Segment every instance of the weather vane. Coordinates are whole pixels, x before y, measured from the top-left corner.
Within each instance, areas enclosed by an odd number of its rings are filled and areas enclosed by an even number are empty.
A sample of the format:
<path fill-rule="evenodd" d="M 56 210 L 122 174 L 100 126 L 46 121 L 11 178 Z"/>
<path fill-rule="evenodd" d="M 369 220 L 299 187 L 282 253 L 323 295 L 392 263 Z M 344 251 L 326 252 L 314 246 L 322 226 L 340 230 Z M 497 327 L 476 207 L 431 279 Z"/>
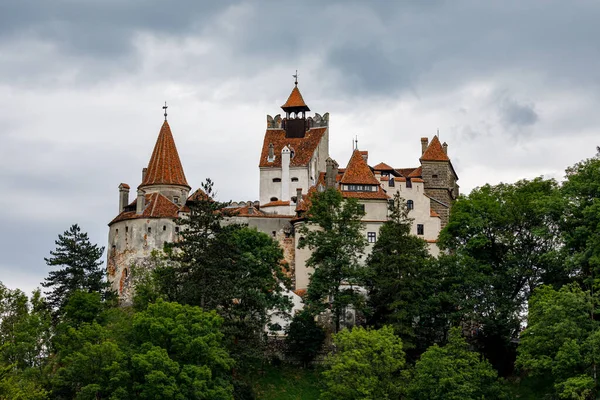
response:
<path fill-rule="evenodd" d="M 164 113 L 165 121 L 167 121 L 167 111 L 168 105 L 167 107 L 167 103 L 165 100 L 165 104 L 162 108 L 164 109 Z"/>
<path fill-rule="evenodd" d="M 355 146 L 355 150 L 358 150 L 358 135 L 356 135 L 354 142 Z"/>
<path fill-rule="evenodd" d="M 296 69 L 296 73 L 292 76 L 295 78 L 295 85 L 299 84 L 298 83 L 298 77 L 299 75 Z"/>

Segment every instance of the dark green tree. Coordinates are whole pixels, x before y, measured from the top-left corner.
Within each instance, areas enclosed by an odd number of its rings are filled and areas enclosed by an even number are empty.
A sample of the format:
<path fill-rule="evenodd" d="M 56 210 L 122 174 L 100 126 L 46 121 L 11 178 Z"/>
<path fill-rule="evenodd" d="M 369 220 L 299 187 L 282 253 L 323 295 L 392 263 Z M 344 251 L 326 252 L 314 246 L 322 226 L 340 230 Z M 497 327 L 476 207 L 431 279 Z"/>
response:
<path fill-rule="evenodd" d="M 597 292 L 600 287 L 598 280 L 600 273 L 600 148 L 598 154 L 594 157 L 580 162 L 566 170 L 566 180 L 562 186 L 561 190 L 566 201 L 565 214 L 561 228 L 564 236 L 565 246 L 569 256 L 567 261 L 572 269 L 576 272 L 582 283 L 593 292 Z"/>
<path fill-rule="evenodd" d="M 412 400 L 473 400 L 486 399 L 491 400 L 508 398 L 504 388 L 498 380 L 497 373 L 487 361 L 482 359 L 480 354 L 469 350 L 467 342 L 462 337 L 459 328 L 453 328 L 450 333 L 449 340 L 445 346 L 440 347 L 436 344 L 431 347 L 424 353 L 416 364 L 413 377 L 408 388 L 408 398 Z"/>
<path fill-rule="evenodd" d="M 60 315 L 71 294 L 78 290 L 103 293 L 107 287 L 105 276 L 100 259 L 105 247 L 99 247 L 89 241 L 87 233 L 81 231 L 79 225 L 75 224 L 56 239 L 56 249 L 50 252 L 51 257 L 45 259 L 47 265 L 54 268 L 42 284 L 46 288 L 50 289 L 47 300 L 49 305 Z"/>
<path fill-rule="evenodd" d="M 405 202 L 397 191 L 389 207 L 389 219 L 382 226 L 379 232 L 379 238 L 367 260 L 366 277 L 365 281 L 368 292 L 369 324 L 380 327 L 387 324 L 392 324 L 403 341 L 405 348 L 412 348 L 423 339 L 418 337 L 417 327 L 423 302 L 428 296 L 430 290 L 427 264 L 432 262 L 425 240 L 410 234 L 412 220 L 408 216 L 408 211 Z"/>
<path fill-rule="evenodd" d="M 528 327 L 522 332 L 516 365 L 527 375 L 530 384 L 540 396 L 546 395 L 572 399 L 586 399 L 597 393 L 597 365 L 600 360 L 600 324 L 592 318 L 594 307 L 590 292 L 584 292 L 576 283 L 562 287 L 559 291 L 549 286 L 543 286 L 537 289 L 529 302 Z"/>
<path fill-rule="evenodd" d="M 361 327 L 355 327 L 351 330 L 343 330 L 334 336 L 335 352 L 328 357 L 323 375 L 326 387 L 320 398 L 334 400 L 353 400 L 363 399 L 367 400 L 390 399 L 400 399 L 404 389 L 404 377 L 403 369 L 405 365 L 404 353 L 401 339 L 395 336 L 391 327 L 384 327 L 378 330 L 365 329 Z"/>
<path fill-rule="evenodd" d="M 339 331 L 341 317 L 348 306 L 354 306 L 356 310 L 363 308 L 364 298 L 357 288 L 363 283 L 364 267 L 359 263 L 366 244 L 361 219 L 364 213 L 356 199 L 344 199 L 341 193 L 335 189 L 328 189 L 321 192 L 315 192 L 311 198 L 311 205 L 306 214 L 306 223 L 299 228 L 301 236 L 299 243 L 300 248 L 308 247 L 312 252 L 306 263 L 307 267 L 312 267 L 314 270 L 310 277 L 305 302 L 311 312 L 319 314 L 327 310 L 331 311 L 333 317 L 335 332 Z"/>
<path fill-rule="evenodd" d="M 315 322 L 315 316 L 304 310 L 294 316 L 286 331 L 286 352 L 290 357 L 300 363 L 305 368 L 309 367 L 312 362 L 323 348 L 323 344 L 325 339 L 325 330 Z"/>
<path fill-rule="evenodd" d="M 518 337 L 523 313 L 527 300 L 534 289 L 541 284 L 561 285 L 569 280 L 569 272 L 562 261 L 559 224 L 564 206 L 557 182 L 538 178 L 531 181 L 525 180 L 512 184 L 487 185 L 472 191 L 468 196 L 460 198 L 453 206 L 448 224 L 440 234 L 440 245 L 454 256 L 449 260 L 462 264 L 452 269 L 463 270 L 464 284 L 458 287 L 473 308 L 461 307 L 465 314 L 464 323 L 472 323 L 477 345 L 502 375 L 510 374 L 516 350 L 512 341 Z"/>

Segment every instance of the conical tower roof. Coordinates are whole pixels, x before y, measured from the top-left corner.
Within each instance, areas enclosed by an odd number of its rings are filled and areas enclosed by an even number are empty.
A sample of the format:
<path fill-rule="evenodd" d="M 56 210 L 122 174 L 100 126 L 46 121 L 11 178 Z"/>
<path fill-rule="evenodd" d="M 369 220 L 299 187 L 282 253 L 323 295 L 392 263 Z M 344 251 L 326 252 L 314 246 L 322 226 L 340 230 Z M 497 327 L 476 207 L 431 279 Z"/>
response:
<path fill-rule="evenodd" d="M 155 185 L 177 185 L 184 186 L 190 189 L 186 179 L 170 127 L 166 119 L 162 126 L 146 171 L 143 181 L 139 187 Z"/>
<path fill-rule="evenodd" d="M 427 148 L 423 154 L 420 158 L 421 161 L 449 161 L 449 158 L 443 148 L 441 144 L 437 135 L 435 135 Z"/>
<path fill-rule="evenodd" d="M 358 184 L 379 185 L 379 182 L 376 178 L 363 157 L 362 152 L 355 148 L 344 173 L 341 179 L 341 183 L 346 184 Z"/>
<path fill-rule="evenodd" d="M 301 94 L 296 84 L 285 104 L 280 107 L 285 111 L 289 111 L 291 112 L 298 111 L 310 111 L 309 107 L 305 103 Z"/>

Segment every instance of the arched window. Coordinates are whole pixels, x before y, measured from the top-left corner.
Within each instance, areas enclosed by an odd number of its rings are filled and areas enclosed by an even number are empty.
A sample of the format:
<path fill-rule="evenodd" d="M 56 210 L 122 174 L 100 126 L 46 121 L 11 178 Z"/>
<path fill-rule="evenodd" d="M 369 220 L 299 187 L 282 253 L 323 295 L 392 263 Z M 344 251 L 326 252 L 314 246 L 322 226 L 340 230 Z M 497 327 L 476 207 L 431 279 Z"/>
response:
<path fill-rule="evenodd" d="M 413 200 L 407 200 L 407 209 L 410 210 L 414 209 L 414 204 Z"/>
<path fill-rule="evenodd" d="M 281 179 L 279 178 L 273 178 L 272 181 L 276 183 L 279 182 L 281 182 Z"/>
<path fill-rule="evenodd" d="M 272 197 L 271 196 L 270 201 L 275 202 L 273 201 L 278 201 L 278 198 L 276 197 Z"/>

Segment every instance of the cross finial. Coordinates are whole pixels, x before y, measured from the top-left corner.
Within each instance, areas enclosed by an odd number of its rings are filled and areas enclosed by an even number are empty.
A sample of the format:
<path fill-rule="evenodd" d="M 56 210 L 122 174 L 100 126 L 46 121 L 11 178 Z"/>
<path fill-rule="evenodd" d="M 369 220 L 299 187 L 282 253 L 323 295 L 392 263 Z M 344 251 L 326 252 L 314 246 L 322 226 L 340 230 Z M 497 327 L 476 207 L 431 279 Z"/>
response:
<path fill-rule="evenodd" d="M 165 104 L 162 108 L 164 109 L 164 113 L 165 121 L 167 121 L 167 111 L 168 105 L 167 107 L 167 103 L 165 100 Z"/>
<path fill-rule="evenodd" d="M 296 73 L 292 76 L 295 78 L 295 84 L 297 87 L 298 81 L 298 76 L 299 76 L 297 71 L 296 69 Z"/>

